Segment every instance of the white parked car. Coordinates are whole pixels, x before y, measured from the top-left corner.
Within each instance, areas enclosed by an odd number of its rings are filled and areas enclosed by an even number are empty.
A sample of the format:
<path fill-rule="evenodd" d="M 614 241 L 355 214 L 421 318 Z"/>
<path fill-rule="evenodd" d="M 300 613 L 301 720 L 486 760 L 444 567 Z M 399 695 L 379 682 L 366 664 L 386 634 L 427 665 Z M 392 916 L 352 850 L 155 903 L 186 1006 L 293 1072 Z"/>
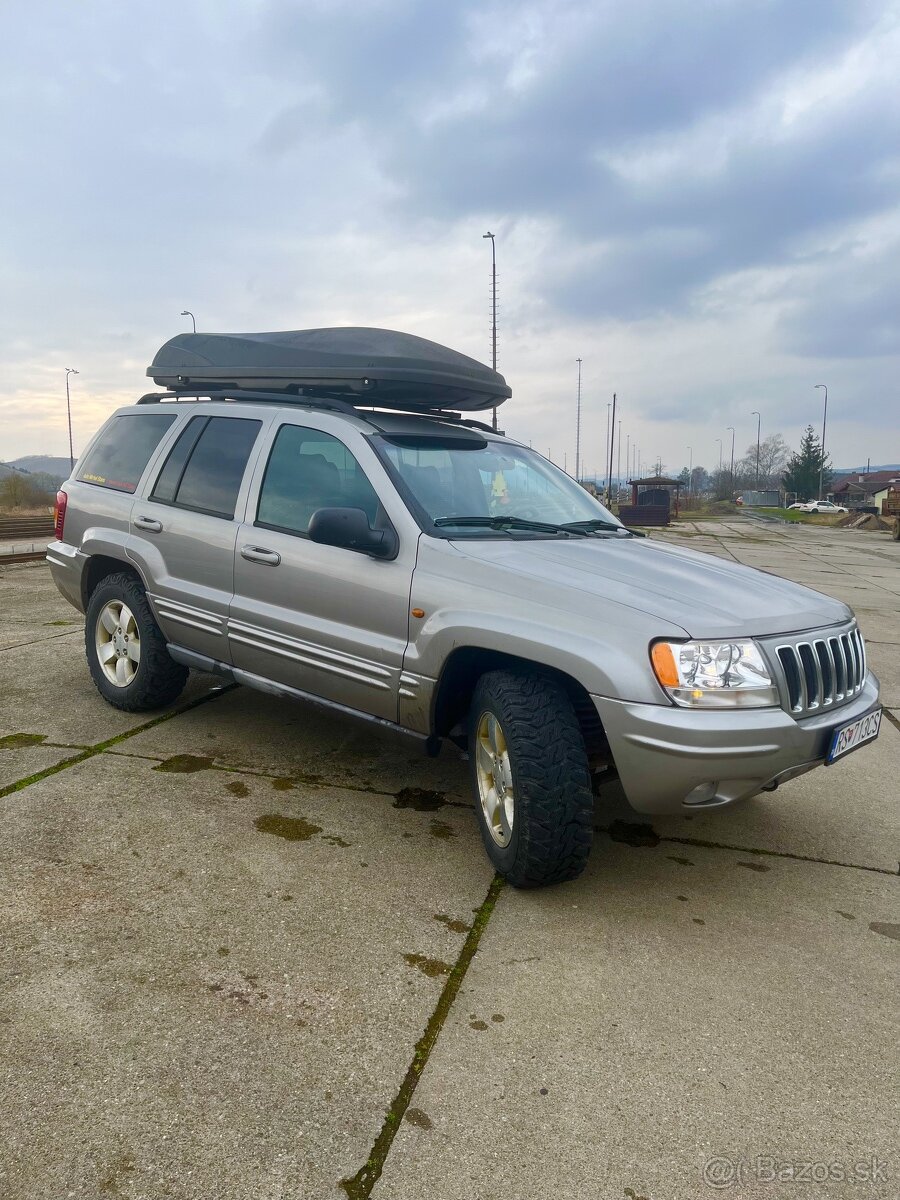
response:
<path fill-rule="evenodd" d="M 847 513 L 849 510 L 845 507 L 826 500 L 819 501 L 797 502 L 790 505 L 788 510 L 794 510 L 809 513 L 831 513 L 836 514 Z"/>

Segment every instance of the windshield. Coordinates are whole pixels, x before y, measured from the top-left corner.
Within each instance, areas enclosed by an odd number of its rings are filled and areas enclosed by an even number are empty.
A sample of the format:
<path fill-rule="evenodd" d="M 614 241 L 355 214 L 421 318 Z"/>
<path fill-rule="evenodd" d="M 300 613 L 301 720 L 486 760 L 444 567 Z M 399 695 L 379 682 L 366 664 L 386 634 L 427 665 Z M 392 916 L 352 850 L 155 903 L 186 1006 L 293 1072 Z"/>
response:
<path fill-rule="evenodd" d="M 421 438 L 416 445 L 400 444 L 388 437 L 380 441 L 382 451 L 429 521 L 437 525 L 445 536 L 504 536 L 514 529 L 525 534 L 532 524 L 531 535 L 561 532 L 560 526 L 593 525 L 595 529 L 624 530 L 616 518 L 573 479 L 532 450 L 514 444 L 480 440 L 469 442 Z"/>

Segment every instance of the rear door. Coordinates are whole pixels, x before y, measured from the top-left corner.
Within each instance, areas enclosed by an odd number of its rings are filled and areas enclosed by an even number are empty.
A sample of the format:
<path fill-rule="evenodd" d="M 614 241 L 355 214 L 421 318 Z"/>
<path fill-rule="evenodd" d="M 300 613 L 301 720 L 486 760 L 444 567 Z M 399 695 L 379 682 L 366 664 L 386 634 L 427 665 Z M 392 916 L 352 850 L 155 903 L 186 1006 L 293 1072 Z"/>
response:
<path fill-rule="evenodd" d="M 249 477 L 262 430 L 272 415 L 260 410 L 232 415 L 219 406 L 191 417 L 184 426 L 144 496 L 132 507 L 130 551 L 148 583 L 148 594 L 166 639 L 218 661 L 229 662 L 226 624 L 233 587 L 234 546 L 249 486 Z"/>
<path fill-rule="evenodd" d="M 229 636 L 233 664 L 253 674 L 378 717 L 397 721 L 400 672 L 408 638 L 410 589 L 419 532 L 364 438 L 352 426 L 323 414 L 279 417 L 270 432 L 258 463 L 245 523 L 238 530 Z M 306 532 L 313 512 L 322 507 L 361 507 L 374 527 L 392 526 L 399 534 L 399 555 L 390 562 L 351 550 L 313 543 Z"/>

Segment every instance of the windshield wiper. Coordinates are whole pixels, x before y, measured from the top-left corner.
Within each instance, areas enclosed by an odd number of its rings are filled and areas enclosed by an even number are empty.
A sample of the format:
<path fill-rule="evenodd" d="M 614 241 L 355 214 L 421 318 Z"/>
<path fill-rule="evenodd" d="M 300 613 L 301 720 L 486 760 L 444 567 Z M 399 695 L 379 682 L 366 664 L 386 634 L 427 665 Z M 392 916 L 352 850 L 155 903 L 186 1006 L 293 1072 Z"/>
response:
<path fill-rule="evenodd" d="M 434 519 L 433 525 L 445 527 L 449 526 L 490 528 L 500 531 L 507 529 L 521 529 L 531 531 L 581 535 L 588 536 L 589 531 L 575 526 L 548 523 L 510 515 L 482 516 L 447 516 Z"/>
<path fill-rule="evenodd" d="M 646 535 L 602 518 L 596 518 L 587 520 L 564 524 L 561 528 L 579 531 L 601 531 L 624 532 L 630 536 L 645 537 Z"/>

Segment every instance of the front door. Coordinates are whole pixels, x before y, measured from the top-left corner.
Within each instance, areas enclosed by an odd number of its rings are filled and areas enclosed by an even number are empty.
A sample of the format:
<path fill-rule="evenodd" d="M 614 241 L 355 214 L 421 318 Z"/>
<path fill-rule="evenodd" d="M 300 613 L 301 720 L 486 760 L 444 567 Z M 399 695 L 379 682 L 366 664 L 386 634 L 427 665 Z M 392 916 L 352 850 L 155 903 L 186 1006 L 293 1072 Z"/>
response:
<path fill-rule="evenodd" d="M 390 562 L 347 549 L 313 543 L 307 533 L 311 514 L 323 507 L 360 507 L 374 528 L 391 521 L 369 478 L 343 438 L 311 425 L 302 425 L 289 418 L 271 431 L 269 452 L 258 468 L 245 523 L 239 527 L 235 554 L 234 593 L 228 625 L 232 660 L 235 667 L 368 714 L 396 722 L 398 714 L 399 678 L 408 636 L 411 580 L 418 539 L 401 529 L 399 555 Z"/>

